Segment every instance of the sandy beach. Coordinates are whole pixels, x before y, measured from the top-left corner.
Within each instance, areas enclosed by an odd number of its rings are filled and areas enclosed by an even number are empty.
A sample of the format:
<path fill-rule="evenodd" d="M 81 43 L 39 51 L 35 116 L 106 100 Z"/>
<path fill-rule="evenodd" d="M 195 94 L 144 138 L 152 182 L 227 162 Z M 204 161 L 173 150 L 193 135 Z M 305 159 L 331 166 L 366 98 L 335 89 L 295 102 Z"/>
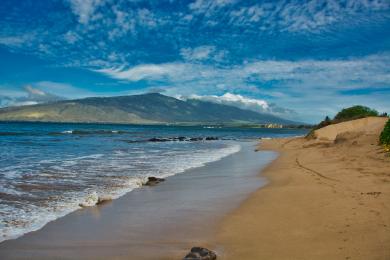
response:
<path fill-rule="evenodd" d="M 314 140 L 298 138 L 263 140 L 258 149 L 278 151 L 281 155 L 261 173 L 270 180 L 270 184 L 254 193 L 236 210 L 223 220 L 217 235 L 217 244 L 223 245 L 222 259 L 379 259 L 390 259 L 390 159 L 378 144 L 378 137 L 387 118 L 374 118 L 364 122 L 350 122 L 324 132 Z"/>

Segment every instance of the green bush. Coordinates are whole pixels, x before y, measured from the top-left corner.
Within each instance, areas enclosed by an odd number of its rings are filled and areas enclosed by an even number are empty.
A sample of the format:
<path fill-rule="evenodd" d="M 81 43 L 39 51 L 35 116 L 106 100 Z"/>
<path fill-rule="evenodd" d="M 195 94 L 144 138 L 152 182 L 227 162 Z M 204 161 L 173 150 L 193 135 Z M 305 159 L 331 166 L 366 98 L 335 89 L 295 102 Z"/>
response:
<path fill-rule="evenodd" d="M 389 146 L 390 144 L 390 120 L 388 120 L 380 136 L 380 142 L 382 145 Z"/>
<path fill-rule="evenodd" d="M 335 116 L 334 120 L 337 121 L 343 121 L 356 119 L 365 117 L 374 116 L 378 116 L 379 114 L 376 110 L 368 108 L 368 107 L 358 105 L 356 106 L 355 106 L 343 109 Z"/>

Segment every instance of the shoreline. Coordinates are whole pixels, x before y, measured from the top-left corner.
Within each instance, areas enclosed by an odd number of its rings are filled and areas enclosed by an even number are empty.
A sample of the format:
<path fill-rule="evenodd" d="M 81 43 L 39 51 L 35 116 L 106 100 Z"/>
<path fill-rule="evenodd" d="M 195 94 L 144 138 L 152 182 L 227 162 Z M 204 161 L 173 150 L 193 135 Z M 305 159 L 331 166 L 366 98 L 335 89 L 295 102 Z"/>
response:
<path fill-rule="evenodd" d="M 236 207 L 253 191 L 265 184 L 265 179 L 257 176 L 258 170 L 275 158 L 276 154 L 272 152 L 254 152 L 256 142 L 243 142 L 241 151 L 210 163 L 203 167 L 191 169 L 182 174 L 175 175 L 156 186 L 137 189 L 113 201 L 100 205 L 79 210 L 49 223 L 40 230 L 26 234 L 14 240 L 8 240 L 0 243 L 0 257 L 5 259 L 14 258 L 50 259 L 54 257 L 71 258 L 103 259 L 113 257 L 117 259 L 132 257 L 141 259 L 168 259 L 182 258 L 191 247 L 199 245 L 211 247 L 212 236 L 218 224 L 225 215 Z M 230 187 L 227 193 L 226 187 Z"/>
<path fill-rule="evenodd" d="M 345 140 L 335 144 L 318 141 L 308 141 L 303 138 L 291 138 L 263 140 L 259 146 L 260 151 L 272 150 L 279 152 L 279 157 L 270 164 L 260 173 L 260 177 L 266 177 L 269 183 L 251 194 L 238 208 L 226 216 L 219 226 L 214 244 L 222 248 L 221 259 L 382 259 L 390 259 L 390 210 L 386 205 L 390 199 L 390 159 L 385 157 L 376 141 L 378 134 L 367 134 L 356 137 L 347 136 Z"/>

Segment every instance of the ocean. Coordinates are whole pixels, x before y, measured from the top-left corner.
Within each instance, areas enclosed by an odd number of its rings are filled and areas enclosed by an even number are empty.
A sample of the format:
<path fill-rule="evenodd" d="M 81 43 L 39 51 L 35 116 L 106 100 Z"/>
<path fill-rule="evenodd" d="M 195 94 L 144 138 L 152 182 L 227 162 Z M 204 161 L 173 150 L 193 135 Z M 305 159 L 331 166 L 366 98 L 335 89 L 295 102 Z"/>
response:
<path fill-rule="evenodd" d="M 304 135 L 308 131 L 303 129 L 279 129 L 227 128 L 207 126 L 151 126 L 94 124 L 19 123 L 0 123 L 0 241 L 16 238 L 28 232 L 40 229 L 47 223 L 85 206 L 93 206 L 100 200 L 108 200 L 115 199 L 143 185 L 150 176 L 163 178 L 182 173 L 192 168 L 200 167 L 240 151 L 242 142 L 258 139 Z"/>

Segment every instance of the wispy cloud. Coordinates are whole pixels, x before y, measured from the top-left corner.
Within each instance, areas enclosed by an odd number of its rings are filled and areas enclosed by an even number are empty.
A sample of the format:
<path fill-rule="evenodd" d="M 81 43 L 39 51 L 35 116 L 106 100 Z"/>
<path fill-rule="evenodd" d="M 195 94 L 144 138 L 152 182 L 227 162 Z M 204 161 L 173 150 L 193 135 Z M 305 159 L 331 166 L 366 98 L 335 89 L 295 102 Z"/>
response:
<path fill-rule="evenodd" d="M 164 88 L 169 95 L 181 94 L 185 95 L 196 94 L 203 96 L 221 96 L 227 92 L 247 98 L 266 100 L 270 106 L 274 102 L 283 107 L 296 107 L 298 112 L 307 114 L 315 108 L 317 114 L 330 110 L 328 102 L 340 102 L 340 96 L 358 89 L 385 89 L 389 87 L 390 2 L 386 0 L 350 0 L 346 1 L 324 0 L 292 1 L 278 0 L 274 1 L 252 0 L 245 1 L 229 0 L 159 1 L 138 0 L 134 1 L 90 0 L 36 1 L 32 4 L 22 1 L 16 6 L 11 0 L 4 0 L 0 8 L 0 45 L 11 52 L 32 55 L 58 68 L 70 68 L 94 70 L 98 79 L 104 74 L 111 83 L 121 85 L 120 90 L 113 89 L 112 93 L 154 88 Z M 382 102 L 382 108 L 387 106 L 377 91 L 365 91 L 366 95 L 354 96 L 344 102 L 359 102 L 370 93 Z M 92 96 L 104 92 L 101 85 L 87 86 Z M 24 81 L 35 82 L 44 78 Z M 42 86 L 33 86 L 46 91 Z M 85 94 L 74 94 L 81 97 Z M 76 89 L 74 93 L 82 92 Z"/>
<path fill-rule="evenodd" d="M 70 3 L 73 12 L 78 16 L 79 20 L 79 22 L 83 24 L 87 24 L 94 15 L 97 8 L 104 3 L 104 0 L 68 0 Z"/>
<path fill-rule="evenodd" d="M 109 68 L 96 70 L 96 72 L 102 73 L 116 79 L 132 81 L 147 80 L 158 80 L 166 78 L 173 79 L 180 77 L 188 70 L 185 64 L 179 64 L 169 63 L 167 64 L 158 65 L 156 64 L 149 64 L 139 65 L 128 69 L 120 68 Z"/>
<path fill-rule="evenodd" d="M 210 87 L 220 84 L 246 85 L 251 84 L 247 81 L 265 83 L 271 81 L 278 81 L 287 87 L 326 88 L 341 89 L 356 88 L 369 86 L 374 87 L 382 87 L 390 84 L 390 75 L 388 65 L 390 62 L 390 55 L 385 53 L 380 55 L 373 55 L 360 58 L 341 59 L 333 60 L 301 60 L 297 61 L 279 60 L 261 60 L 241 65 L 234 66 L 226 68 L 224 67 L 219 68 L 211 65 L 201 65 L 193 63 L 176 63 L 150 64 L 140 65 L 128 68 L 111 68 L 96 70 L 99 72 L 117 79 L 132 81 L 147 80 L 151 81 L 156 80 L 168 79 L 174 83 L 181 84 L 185 82 L 195 81 L 194 84 L 201 82 L 209 83 Z"/>
<path fill-rule="evenodd" d="M 166 86 L 165 89 L 167 94 L 174 95 L 180 94 L 190 96 L 195 92 L 204 99 L 209 99 L 214 101 L 234 104 L 260 111 L 262 106 L 264 111 L 285 116 L 290 118 L 298 116 L 295 112 L 287 109 L 283 109 L 278 105 L 272 104 L 266 100 L 276 100 L 286 107 L 297 107 L 297 112 L 307 113 L 306 109 L 307 105 L 316 107 L 317 111 L 323 109 L 327 112 L 329 105 L 337 105 L 336 110 L 339 104 L 334 104 L 341 90 L 355 90 L 368 87 L 381 89 L 390 87 L 390 72 L 388 66 L 390 62 L 390 54 L 382 54 L 356 58 L 329 60 L 301 60 L 297 61 L 279 60 L 270 60 L 258 61 L 230 67 L 217 67 L 193 63 L 185 63 L 142 65 L 128 68 L 110 69 L 99 70 L 99 72 L 117 79 L 135 82 L 142 80 L 148 81 L 152 85 L 158 86 L 158 81 L 163 81 Z M 321 102 L 322 98 L 332 100 L 327 103 Z M 219 95 L 210 95 L 206 93 L 215 93 Z M 250 96 L 244 98 L 243 94 Z"/>

